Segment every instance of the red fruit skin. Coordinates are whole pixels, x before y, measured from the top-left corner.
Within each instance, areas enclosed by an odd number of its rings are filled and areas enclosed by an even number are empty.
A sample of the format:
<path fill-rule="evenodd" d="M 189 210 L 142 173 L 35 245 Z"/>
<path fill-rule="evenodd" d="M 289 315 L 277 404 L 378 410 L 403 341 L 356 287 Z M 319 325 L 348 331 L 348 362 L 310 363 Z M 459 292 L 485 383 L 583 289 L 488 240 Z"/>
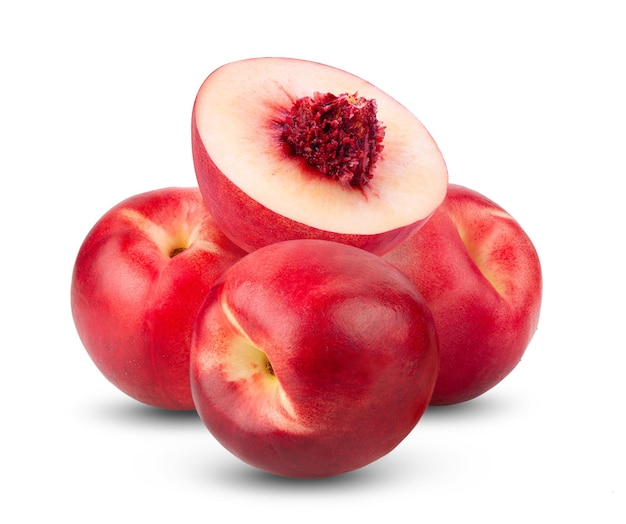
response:
<path fill-rule="evenodd" d="M 230 268 L 210 292 L 198 316 L 192 342 L 191 361 L 192 390 L 198 413 L 209 430 L 225 448 L 248 464 L 277 475 L 300 478 L 327 477 L 360 468 L 389 452 L 414 428 L 429 403 L 438 370 L 437 340 L 431 315 L 423 298 L 404 275 L 375 255 L 347 245 L 319 240 L 294 240 L 275 244 L 255 251 Z M 276 377 L 268 374 L 262 362 L 248 363 L 248 347 L 256 347 L 268 357 Z"/>
<path fill-rule="evenodd" d="M 440 344 L 440 371 L 430 405 L 457 404 L 477 397 L 494 387 L 518 365 L 538 326 L 542 296 L 542 272 L 537 252 L 529 237 L 517 222 L 497 204 L 477 192 L 462 186 L 450 184 L 446 199 L 419 232 L 383 257 L 404 272 L 423 294 L 433 314 Z"/>
<path fill-rule="evenodd" d="M 202 141 L 196 123 L 194 106 L 192 121 L 192 150 L 194 166 L 199 187 L 207 206 L 221 229 L 232 241 L 248 253 L 261 247 L 282 241 L 296 239 L 319 239 L 348 244 L 379 255 L 389 251 L 404 241 L 427 221 L 429 217 L 414 223 L 377 234 L 358 234 L 338 233 L 319 229 L 291 219 L 273 211 L 247 195 L 225 176 L 210 158 Z"/>
<path fill-rule="evenodd" d="M 71 285 L 71 310 L 78 334 L 89 355 L 103 375 L 120 390 L 138 401 L 164 409 L 181 410 L 194 410 L 189 381 L 189 348 L 193 323 L 198 310 L 209 289 L 225 270 L 245 254 L 220 232 L 206 209 L 198 188 L 164 188 L 133 196 L 116 205 L 102 216 L 83 241 L 74 264 Z M 187 248 L 172 258 L 169 251 L 182 245 Z"/>

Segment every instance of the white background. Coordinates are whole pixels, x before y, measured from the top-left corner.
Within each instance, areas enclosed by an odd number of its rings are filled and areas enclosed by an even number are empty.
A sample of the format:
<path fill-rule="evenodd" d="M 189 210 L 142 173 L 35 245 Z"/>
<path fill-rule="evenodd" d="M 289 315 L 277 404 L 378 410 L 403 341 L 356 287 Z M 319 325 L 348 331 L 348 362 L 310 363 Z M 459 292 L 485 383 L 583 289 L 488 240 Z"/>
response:
<path fill-rule="evenodd" d="M 132 1 L 84 2 L 4 1 L 0 10 L 0 117 L 1 337 L 1 522 L 48 522 L 58 517 L 67 522 L 207 522 L 227 518 L 268 522 L 356 522 L 364 518 L 386 522 L 569 522 L 626 522 L 624 399 L 624 185 L 626 175 L 625 20 L 619 1 L 431 2 L 291 2 Z M 138 192 L 172 185 L 196 185 L 190 150 L 190 110 L 199 85 L 213 69 L 231 60 L 263 55 L 290 56 L 326 62 L 366 78 L 402 102 L 423 121 L 437 141 L 449 165 L 450 181 L 470 186 L 496 201 L 517 218 L 535 243 L 543 264 L 545 287 L 540 326 L 520 365 L 503 383 L 474 401 L 453 407 L 428 410 L 413 433 L 391 454 L 362 470 L 334 478 L 311 481 L 280 479 L 250 469 L 215 443 L 195 414 L 161 412 L 136 403 L 106 382 L 89 359 L 74 330 L 69 303 L 70 276 L 77 249 L 93 223 L 115 203 Z"/>

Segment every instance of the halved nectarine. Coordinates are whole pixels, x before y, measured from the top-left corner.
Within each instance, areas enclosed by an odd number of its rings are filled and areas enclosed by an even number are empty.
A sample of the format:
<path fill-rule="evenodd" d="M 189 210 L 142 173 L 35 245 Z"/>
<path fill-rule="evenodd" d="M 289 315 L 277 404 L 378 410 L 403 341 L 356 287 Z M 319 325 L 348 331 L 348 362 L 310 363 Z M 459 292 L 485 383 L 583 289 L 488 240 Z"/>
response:
<path fill-rule="evenodd" d="M 231 62 L 215 70 L 204 80 L 195 100 L 192 119 L 192 149 L 198 184 L 209 209 L 223 232 L 235 243 L 248 252 L 277 241 L 301 238 L 318 238 L 346 243 L 380 254 L 387 252 L 407 238 L 423 224 L 444 199 L 447 187 L 447 169 L 439 148 L 422 123 L 406 108 L 384 92 L 357 76 L 325 64 L 290 58 L 266 57 Z"/>

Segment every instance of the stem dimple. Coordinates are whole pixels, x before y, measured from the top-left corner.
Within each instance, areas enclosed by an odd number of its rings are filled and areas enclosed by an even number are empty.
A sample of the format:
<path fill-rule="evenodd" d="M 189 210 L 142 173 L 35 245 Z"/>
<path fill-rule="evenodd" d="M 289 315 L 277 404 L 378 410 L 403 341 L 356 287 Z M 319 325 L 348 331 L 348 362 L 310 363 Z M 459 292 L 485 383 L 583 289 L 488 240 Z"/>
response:
<path fill-rule="evenodd" d="M 266 369 L 270 375 L 275 376 L 275 374 L 271 363 L 267 357 L 265 359 L 265 365 Z"/>
<path fill-rule="evenodd" d="M 281 139 L 289 145 L 294 155 L 305 158 L 309 164 L 325 175 L 337 180 L 346 185 L 361 188 L 368 184 L 373 175 L 373 170 L 383 148 L 384 126 L 377 119 L 377 106 L 375 100 L 345 93 L 338 96 L 330 93 L 322 94 L 316 92 L 313 96 L 300 98 L 295 101 L 283 124 Z"/>
<path fill-rule="evenodd" d="M 169 256 L 170 259 L 173 258 L 179 254 L 186 250 L 186 248 L 184 247 L 177 247 L 179 248 L 175 248 L 170 251 Z"/>

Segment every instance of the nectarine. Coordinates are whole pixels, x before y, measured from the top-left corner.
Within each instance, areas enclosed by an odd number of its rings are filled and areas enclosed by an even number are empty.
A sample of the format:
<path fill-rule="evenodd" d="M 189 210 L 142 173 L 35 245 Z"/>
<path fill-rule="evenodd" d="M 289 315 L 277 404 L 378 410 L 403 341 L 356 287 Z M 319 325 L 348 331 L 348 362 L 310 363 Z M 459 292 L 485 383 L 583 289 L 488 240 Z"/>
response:
<path fill-rule="evenodd" d="M 282 240 L 301 238 L 318 238 L 346 243 L 377 253 L 388 251 L 405 239 L 423 223 L 443 200 L 447 185 L 447 170 L 442 156 L 434 140 L 419 120 L 396 100 L 359 77 L 324 64 L 289 58 L 268 57 L 242 60 L 223 65 L 208 76 L 198 91 L 192 114 L 192 150 L 198 184 L 210 210 L 222 231 L 246 252 Z"/>
<path fill-rule="evenodd" d="M 248 464 L 275 474 L 290 477 L 324 477 L 347 472 L 367 465 L 394 449 L 416 425 L 430 401 L 438 370 L 437 340 L 432 317 L 422 296 L 405 275 L 378 256 L 352 246 L 324 240 L 302 239 L 276 243 L 256 250 L 229 268 L 210 292 L 197 317 L 191 349 L 191 386 L 197 411 L 211 433 L 228 450 Z"/>
<path fill-rule="evenodd" d="M 218 230 L 204 204 L 198 188 L 164 188 L 133 196 L 114 206 L 95 224 L 80 247 L 73 270 L 71 286 L 71 308 L 77 331 L 89 355 L 105 377 L 122 391 L 137 400 L 160 408 L 190 410 L 194 408 L 189 379 L 189 349 L 192 329 L 197 311 L 209 289 L 226 269 L 245 254 Z"/>
<path fill-rule="evenodd" d="M 403 271 L 423 294 L 433 314 L 440 344 L 440 371 L 431 401 L 433 405 L 454 404 L 472 399 L 491 389 L 516 367 L 538 326 L 542 294 L 542 274 L 539 258 L 533 243 L 517 221 L 501 207 L 480 193 L 462 186 L 450 184 L 444 202 L 425 225 L 407 241 L 382 257 Z"/>

